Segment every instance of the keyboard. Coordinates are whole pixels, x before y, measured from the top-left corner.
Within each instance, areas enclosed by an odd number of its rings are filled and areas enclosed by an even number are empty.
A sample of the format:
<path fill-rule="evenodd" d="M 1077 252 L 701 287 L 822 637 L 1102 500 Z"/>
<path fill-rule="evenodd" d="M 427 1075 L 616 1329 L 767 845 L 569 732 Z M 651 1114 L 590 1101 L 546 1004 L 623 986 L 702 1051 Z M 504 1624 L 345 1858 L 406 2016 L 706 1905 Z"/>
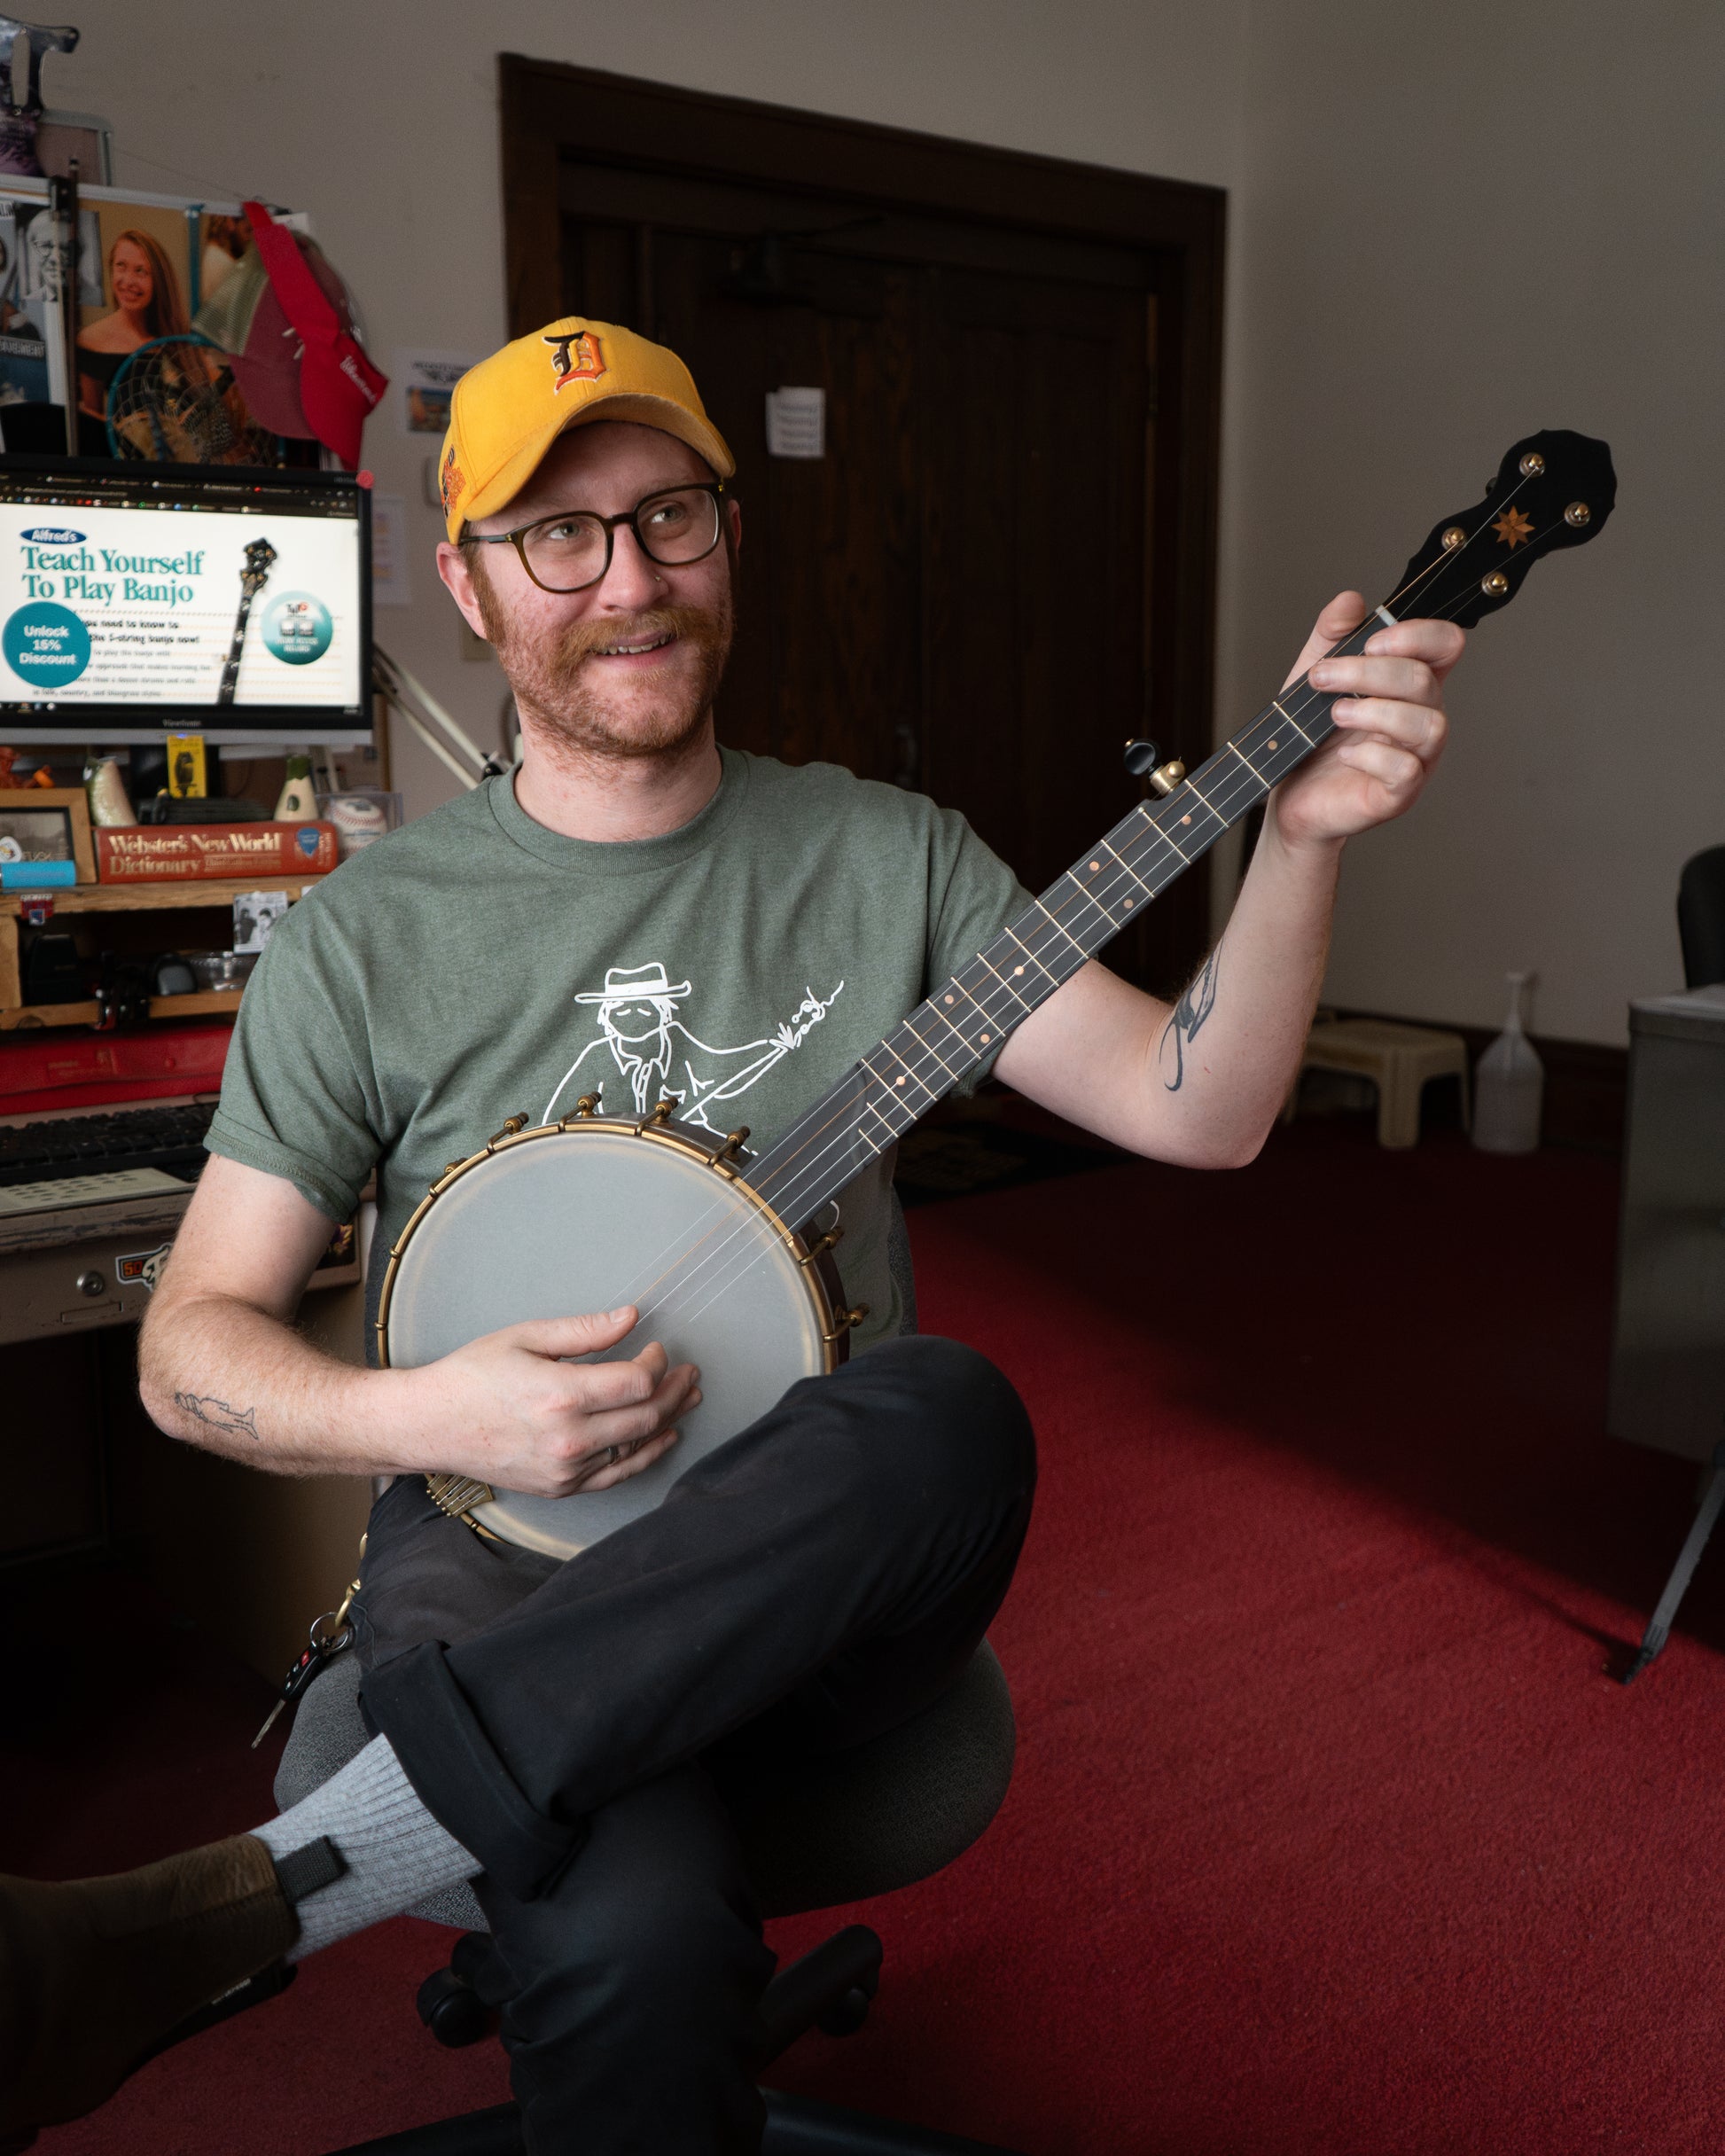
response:
<path fill-rule="evenodd" d="M 86 1176 L 109 1170 L 157 1168 L 188 1182 L 195 1181 L 207 1158 L 202 1142 L 215 1109 L 213 1103 L 159 1107 L 144 1105 L 0 1128 L 0 1186 Z"/>

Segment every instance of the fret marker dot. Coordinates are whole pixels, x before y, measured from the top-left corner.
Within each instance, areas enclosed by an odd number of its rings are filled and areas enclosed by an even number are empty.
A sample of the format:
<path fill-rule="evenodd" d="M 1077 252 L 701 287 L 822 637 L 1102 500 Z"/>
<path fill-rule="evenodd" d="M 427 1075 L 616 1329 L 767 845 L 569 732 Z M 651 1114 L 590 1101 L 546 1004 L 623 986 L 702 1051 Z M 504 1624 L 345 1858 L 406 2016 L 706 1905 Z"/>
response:
<path fill-rule="evenodd" d="M 944 996 L 944 1002 L 948 1006 L 951 1006 L 954 1002 L 954 998 L 950 994 Z"/>
<path fill-rule="evenodd" d="M 1123 902 L 1124 908 L 1129 910 L 1134 903 L 1133 898 L 1128 897 Z"/>
<path fill-rule="evenodd" d="M 903 1086 L 906 1082 L 904 1075 L 899 1075 L 895 1080 L 895 1083 L 899 1086 Z"/>
<path fill-rule="evenodd" d="M 1267 747 L 1269 752 L 1274 752 L 1277 749 L 1278 746 L 1277 742 L 1274 739 L 1270 739 L 1267 744 Z"/>
<path fill-rule="evenodd" d="M 1095 872 L 1099 871 L 1099 861 L 1092 860 L 1089 864 L 1090 871 Z"/>
<path fill-rule="evenodd" d="M 1024 971 L 1022 965 L 1015 965 L 1013 970 L 1015 976 L 1021 976 Z"/>
<path fill-rule="evenodd" d="M 991 1038 L 990 1035 L 984 1031 L 980 1037 L 982 1044 L 988 1044 Z"/>
<path fill-rule="evenodd" d="M 1183 825 L 1190 825 L 1191 822 L 1191 817 L 1189 812 L 1182 817 L 1181 821 Z"/>

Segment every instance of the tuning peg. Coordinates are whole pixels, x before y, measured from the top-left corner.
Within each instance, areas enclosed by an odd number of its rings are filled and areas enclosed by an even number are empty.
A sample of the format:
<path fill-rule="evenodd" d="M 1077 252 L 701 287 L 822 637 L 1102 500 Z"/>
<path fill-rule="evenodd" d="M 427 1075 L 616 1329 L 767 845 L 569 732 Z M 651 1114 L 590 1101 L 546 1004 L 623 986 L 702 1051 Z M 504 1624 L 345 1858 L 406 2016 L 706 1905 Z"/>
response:
<path fill-rule="evenodd" d="M 1167 797 L 1186 777 L 1186 768 L 1182 761 L 1172 760 L 1151 772 L 1148 781 L 1151 788 L 1159 796 Z"/>
<path fill-rule="evenodd" d="M 1149 739 L 1131 738 L 1124 746 L 1124 763 L 1128 773 L 1136 777 L 1142 777 L 1157 764 L 1159 752 L 1155 743 Z"/>

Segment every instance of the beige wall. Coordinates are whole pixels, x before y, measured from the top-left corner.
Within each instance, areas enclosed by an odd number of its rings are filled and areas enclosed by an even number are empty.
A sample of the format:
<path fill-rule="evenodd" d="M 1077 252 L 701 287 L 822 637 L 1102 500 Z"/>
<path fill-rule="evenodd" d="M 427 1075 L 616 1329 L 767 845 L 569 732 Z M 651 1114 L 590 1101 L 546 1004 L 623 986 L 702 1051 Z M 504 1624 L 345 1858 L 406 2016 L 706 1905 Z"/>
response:
<path fill-rule="evenodd" d="M 1440 783 L 1413 816 L 1352 849 L 1327 992 L 1356 1007 L 1481 1023 L 1501 1016 L 1506 968 L 1538 968 L 1534 1023 L 1557 1036 L 1621 1041 L 1627 998 L 1682 985 L 1673 912 L 1677 871 L 1689 852 L 1725 840 L 1725 777 L 1714 637 L 1725 510 L 1725 409 L 1719 367 L 1725 318 L 1725 12 L 1704 0 L 1451 0 L 1441 9 L 1385 8 L 1373 0 L 1253 7 L 1235 247 L 1222 718 L 1256 700 L 1323 593 L 1361 581 L 1381 597 L 1432 520 L 1474 501 L 1504 448 L 1539 426 L 1568 426 L 1610 440 L 1620 475 L 1620 507 L 1596 544 L 1536 567 L 1510 614 L 1480 629 L 1452 696 L 1456 731 Z"/>
<path fill-rule="evenodd" d="M 1322 597 L 1348 581 L 1386 589 L 1432 518 L 1471 501 L 1505 445 L 1550 423 L 1608 435 L 1618 454 L 1625 505 L 1595 549 L 1538 570 L 1511 617 L 1485 630 L 1455 693 L 1459 737 L 1441 787 L 1411 823 L 1355 848 L 1346 879 L 1330 993 L 1355 1004 L 1462 1020 L 1495 1018 L 1505 967 L 1537 966 L 1542 1030 L 1619 1039 L 1625 997 L 1677 980 L 1671 894 L 1684 854 L 1725 834 L 1725 785 L 1701 640 L 1719 525 L 1720 99 L 1725 15 L 1705 1 L 1456 0 L 1437 12 L 1345 0 L 510 0 L 497 5 L 299 4 L 288 21 L 162 0 L 148 10 L 86 0 L 82 50 L 50 80 L 53 98 L 113 117 L 121 181 L 177 191 L 254 191 L 305 207 L 363 302 L 371 343 L 386 368 L 397 345 L 488 348 L 503 332 L 495 54 L 505 48 L 699 88 L 1229 186 L 1233 191 L 1220 719 L 1230 726 L 1263 699 Z M 488 740 L 496 739 L 502 683 L 490 664 L 466 663 L 429 559 L 437 519 L 418 498 L 425 443 L 373 420 L 366 449 L 381 485 L 414 504 L 413 607 L 379 613 L 379 637 Z M 451 783 L 410 738 L 398 759 L 415 807 L 430 807 Z"/>

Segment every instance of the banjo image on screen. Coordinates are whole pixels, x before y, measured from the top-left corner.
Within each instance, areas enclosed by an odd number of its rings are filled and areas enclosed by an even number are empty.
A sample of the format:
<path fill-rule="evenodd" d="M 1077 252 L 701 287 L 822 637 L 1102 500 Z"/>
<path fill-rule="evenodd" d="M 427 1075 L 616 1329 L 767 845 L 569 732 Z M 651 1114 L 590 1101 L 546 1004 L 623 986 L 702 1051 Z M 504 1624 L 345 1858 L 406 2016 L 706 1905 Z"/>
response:
<path fill-rule="evenodd" d="M 770 1409 L 793 1383 L 835 1369 L 864 1309 L 846 1309 L 831 1253 L 843 1228 L 831 1221 L 835 1196 L 1334 732 L 1332 698 L 1300 676 L 1191 774 L 1141 743 L 1128 744 L 1128 768 L 1149 771 L 1152 793 L 858 1062 L 761 1155 L 745 1152 L 746 1127 L 723 1135 L 679 1119 L 673 1092 L 635 1118 L 603 1115 L 589 1092 L 557 1122 L 514 1115 L 479 1152 L 449 1167 L 408 1222 L 391 1253 L 376 1324 L 380 1361 L 396 1368 L 422 1365 L 515 1322 L 637 1305 L 639 1324 L 614 1357 L 651 1338 L 701 1371 L 702 1404 L 679 1419 L 681 1442 L 652 1466 L 606 1490 L 552 1499 L 511 1493 L 465 1477 L 426 1476 L 433 1500 L 484 1534 L 566 1558 L 657 1506 L 680 1475 Z M 1612 512 L 1616 484 L 1607 445 L 1571 432 L 1542 432 L 1510 449 L 1481 503 L 1440 523 L 1409 564 L 1400 586 L 1333 653 L 1356 655 L 1378 628 L 1414 614 L 1471 626 L 1509 603 L 1535 559 L 1590 540 Z"/>

